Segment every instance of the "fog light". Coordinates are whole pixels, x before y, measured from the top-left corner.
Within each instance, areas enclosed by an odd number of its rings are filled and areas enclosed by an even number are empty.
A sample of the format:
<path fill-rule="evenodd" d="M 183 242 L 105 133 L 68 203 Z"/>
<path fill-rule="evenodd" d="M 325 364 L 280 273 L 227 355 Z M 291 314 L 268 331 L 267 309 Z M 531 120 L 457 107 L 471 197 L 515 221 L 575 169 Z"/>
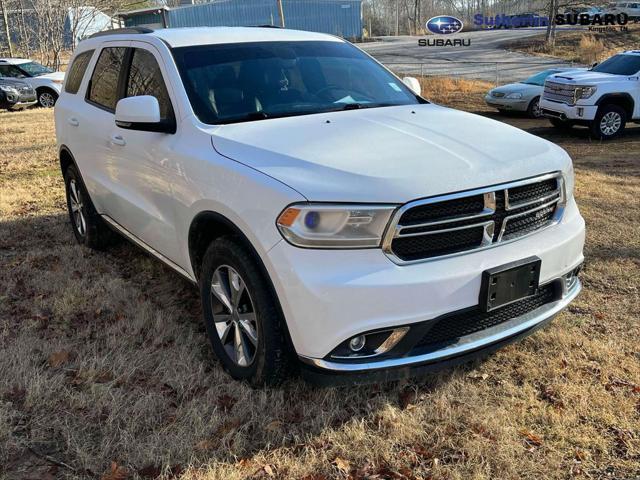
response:
<path fill-rule="evenodd" d="M 353 337 L 349 342 L 349 347 L 353 352 L 357 352 L 363 349 L 365 345 L 366 341 L 366 337 L 364 335 L 360 335 L 360 336 Z"/>
<path fill-rule="evenodd" d="M 582 108 L 578 108 L 577 111 L 579 117 L 582 117 L 584 112 L 584 109 Z"/>

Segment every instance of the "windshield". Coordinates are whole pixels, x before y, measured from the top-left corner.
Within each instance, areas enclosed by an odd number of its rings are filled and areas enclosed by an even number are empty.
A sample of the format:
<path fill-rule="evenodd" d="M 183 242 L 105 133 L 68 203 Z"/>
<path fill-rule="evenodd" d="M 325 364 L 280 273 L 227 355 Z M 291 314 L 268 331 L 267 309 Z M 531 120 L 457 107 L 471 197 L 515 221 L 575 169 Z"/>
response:
<path fill-rule="evenodd" d="M 51 73 L 54 71 L 36 62 L 28 62 L 30 63 L 19 64 L 19 68 L 24 71 L 31 76 L 38 76 Z"/>
<path fill-rule="evenodd" d="M 546 78 L 552 74 L 561 72 L 559 70 L 546 70 L 541 72 L 530 77 L 522 82 L 520 83 L 539 86 L 543 86 Z"/>
<path fill-rule="evenodd" d="M 302 42 L 269 42 L 226 44 L 175 48 L 173 53 L 192 106 L 199 119 L 207 124 L 220 124 L 351 109 L 420 103 L 420 99 L 395 77 L 349 43 L 326 41 L 306 41 Z"/>
<path fill-rule="evenodd" d="M 640 71 L 640 55 L 633 55 L 619 54 L 608 59 L 592 68 L 592 71 L 611 74 L 622 75 L 634 75 Z"/>

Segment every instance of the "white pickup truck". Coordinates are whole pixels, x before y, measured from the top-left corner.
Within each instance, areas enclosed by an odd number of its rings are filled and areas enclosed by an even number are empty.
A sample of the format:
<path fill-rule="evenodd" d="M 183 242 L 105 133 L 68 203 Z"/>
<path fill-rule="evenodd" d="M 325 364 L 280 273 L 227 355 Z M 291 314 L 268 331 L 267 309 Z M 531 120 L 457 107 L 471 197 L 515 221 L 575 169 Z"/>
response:
<path fill-rule="evenodd" d="M 561 128 L 570 128 L 575 125 L 584 125 L 589 127 L 593 136 L 599 139 L 610 139 L 622 134 L 628 121 L 640 122 L 640 49 L 617 54 L 588 70 L 578 70 L 551 75 L 547 78 L 540 106 L 543 115 L 549 118 L 554 126 Z"/>

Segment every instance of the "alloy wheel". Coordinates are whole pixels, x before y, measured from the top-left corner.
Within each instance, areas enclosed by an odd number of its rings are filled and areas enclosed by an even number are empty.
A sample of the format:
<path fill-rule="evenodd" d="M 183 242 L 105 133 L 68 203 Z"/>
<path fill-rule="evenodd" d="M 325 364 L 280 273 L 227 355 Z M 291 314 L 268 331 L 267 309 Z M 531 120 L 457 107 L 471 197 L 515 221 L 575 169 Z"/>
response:
<path fill-rule="evenodd" d="M 600 122 L 600 129 L 603 135 L 610 136 L 616 134 L 620 128 L 622 124 L 622 118 L 619 113 L 614 111 L 610 111 L 603 116 Z"/>
<path fill-rule="evenodd" d="M 71 179 L 69 183 L 69 195 L 71 211 L 75 226 L 80 236 L 84 236 L 86 232 L 86 221 L 84 213 L 84 205 L 82 195 L 78 187 L 75 179 Z"/>
<path fill-rule="evenodd" d="M 542 117 L 542 112 L 541 108 L 539 104 L 539 100 L 536 100 L 534 104 L 532 106 L 531 112 L 533 117 L 535 118 L 539 118 Z"/>
<path fill-rule="evenodd" d="M 253 363 L 256 356 L 258 345 L 258 329 L 256 313 L 250 293 L 244 281 L 235 269 L 227 265 L 221 265 L 214 272 L 211 285 L 211 302 L 215 329 L 227 355 L 234 363 L 241 367 L 246 367 Z"/>
<path fill-rule="evenodd" d="M 55 99 L 53 95 L 52 94 L 47 92 L 44 92 L 39 95 L 39 102 L 43 107 L 48 108 L 54 107 L 55 103 Z"/>

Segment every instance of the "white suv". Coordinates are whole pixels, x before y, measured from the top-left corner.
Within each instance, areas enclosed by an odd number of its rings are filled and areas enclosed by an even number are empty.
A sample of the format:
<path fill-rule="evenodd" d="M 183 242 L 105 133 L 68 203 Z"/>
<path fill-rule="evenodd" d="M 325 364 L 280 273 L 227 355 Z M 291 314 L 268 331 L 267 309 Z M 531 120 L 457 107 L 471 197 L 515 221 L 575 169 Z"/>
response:
<path fill-rule="evenodd" d="M 640 50 L 622 52 L 613 56 L 599 64 L 595 64 L 591 69 L 580 69 L 551 75 L 546 79 L 542 98 L 539 105 L 544 116 L 548 117 L 554 126 L 561 129 L 568 129 L 575 125 L 583 125 L 589 127 L 592 137 L 604 140 L 611 139 L 623 134 L 627 122 L 640 122 Z"/>
<path fill-rule="evenodd" d="M 215 353 L 231 376 L 258 384 L 279 382 L 293 366 L 301 366 L 308 378 L 345 382 L 392 378 L 466 361 L 532 332 L 569 304 L 581 288 L 577 273 L 583 260 L 584 224 L 573 197 L 574 176 L 570 157 L 560 147 L 512 127 L 482 117 L 434 105 L 420 97 L 416 79 L 402 81 L 352 44 L 329 35 L 271 28 L 238 27 L 116 31 L 80 42 L 55 111 L 57 138 L 71 221 L 77 241 L 91 247 L 105 247 L 113 228 L 199 286 L 207 331 Z"/>
<path fill-rule="evenodd" d="M 50 108 L 54 106 L 60 93 L 65 74 L 62 72 L 56 72 L 41 64 L 32 60 L 15 58 L 2 58 L 0 61 L 0 77 L 14 78 L 19 79 L 31 86 L 36 91 L 38 104 L 43 107 Z"/>

